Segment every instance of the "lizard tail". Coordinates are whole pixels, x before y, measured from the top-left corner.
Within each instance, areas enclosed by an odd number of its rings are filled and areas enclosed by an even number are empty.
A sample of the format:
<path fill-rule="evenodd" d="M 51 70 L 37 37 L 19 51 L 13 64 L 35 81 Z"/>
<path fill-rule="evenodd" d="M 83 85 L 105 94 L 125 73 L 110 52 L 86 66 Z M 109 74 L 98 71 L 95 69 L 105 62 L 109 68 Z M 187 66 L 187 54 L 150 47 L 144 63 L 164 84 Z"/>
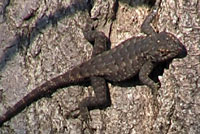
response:
<path fill-rule="evenodd" d="M 84 78 L 84 80 L 88 77 L 90 77 L 86 75 L 88 74 L 80 75 L 83 74 L 83 73 L 80 68 L 80 66 L 76 67 L 70 71 L 65 73 L 50 80 L 46 82 L 40 86 L 36 88 L 29 93 L 22 99 L 16 103 L 13 107 L 10 107 L 4 115 L 0 116 L 0 128 L 3 124 L 3 123 L 9 120 L 20 112 L 28 106 L 33 102 L 36 101 L 41 98 L 47 95 L 47 94 L 51 94 L 56 91 L 56 89 L 67 86 L 74 83 L 77 83 L 83 80 Z"/>

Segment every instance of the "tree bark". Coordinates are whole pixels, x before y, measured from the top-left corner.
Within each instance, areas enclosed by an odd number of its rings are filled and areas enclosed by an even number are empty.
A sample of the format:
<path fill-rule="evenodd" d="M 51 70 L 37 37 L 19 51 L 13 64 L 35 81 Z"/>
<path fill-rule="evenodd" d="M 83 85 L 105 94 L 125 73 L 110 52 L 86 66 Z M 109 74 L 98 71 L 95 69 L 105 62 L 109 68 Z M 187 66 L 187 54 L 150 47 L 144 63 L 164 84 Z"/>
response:
<path fill-rule="evenodd" d="M 5 111 L 33 89 L 47 80 L 65 72 L 77 65 L 89 59 L 92 51 L 92 46 L 85 40 L 81 29 L 87 22 L 89 17 L 93 18 L 97 29 L 104 32 L 111 40 L 111 48 L 115 47 L 121 42 L 133 36 L 145 35 L 140 30 L 141 25 L 151 8 L 152 2 L 145 0 L 141 1 L 127 0 L 111 0 L 103 1 L 95 0 L 88 4 L 86 0 L 79 0 L 61 1 L 53 0 L 49 1 L 31 0 L 14 0 L 9 2 L 9 0 L 1 0 L 0 19 L 0 93 L 0 114 L 2 115 Z M 124 134 L 129 133 L 146 134 L 175 133 L 179 134 L 181 133 L 196 134 L 200 133 L 200 77 L 200 52 L 199 48 L 200 36 L 200 2 L 197 0 L 184 1 L 162 0 L 161 7 L 155 20 L 152 24 L 157 31 L 166 31 L 172 33 L 184 44 L 188 52 L 186 58 L 174 59 L 159 77 L 161 84 L 161 88 L 159 89 L 158 106 L 155 105 L 149 88 L 143 85 L 137 84 L 124 84 L 124 86 L 109 84 L 112 106 L 102 110 L 94 110 L 90 111 L 92 120 L 90 123 L 91 127 L 96 129 L 94 133 L 103 133 L 107 134 L 120 133 Z M 66 119 L 66 114 L 77 107 L 79 102 L 86 96 L 93 94 L 91 86 L 77 86 L 79 85 L 60 89 L 49 98 L 44 98 L 34 103 L 9 121 L 0 130 L 0 134 L 17 134 L 28 133 L 32 134 L 43 133 L 51 133 L 58 134 L 63 133 L 76 134 L 89 132 L 86 125 L 79 118 L 75 119 Z"/>

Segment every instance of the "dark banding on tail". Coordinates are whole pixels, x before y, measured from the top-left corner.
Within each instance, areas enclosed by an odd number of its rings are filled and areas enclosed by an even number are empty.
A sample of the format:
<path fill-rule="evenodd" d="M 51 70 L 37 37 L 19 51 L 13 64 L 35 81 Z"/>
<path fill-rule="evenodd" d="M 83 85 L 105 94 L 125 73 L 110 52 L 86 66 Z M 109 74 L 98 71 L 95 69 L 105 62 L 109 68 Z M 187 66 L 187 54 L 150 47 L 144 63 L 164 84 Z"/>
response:
<path fill-rule="evenodd" d="M 51 94 L 56 91 L 56 89 L 68 86 L 71 84 L 80 82 L 89 76 L 89 74 L 85 74 L 80 70 L 84 70 L 85 69 L 80 69 L 80 66 L 78 66 L 76 67 L 70 71 L 56 77 L 46 82 L 40 86 L 36 88 L 26 95 L 24 98 L 17 102 L 14 106 L 10 107 L 4 115 L 0 116 L 0 126 L 2 126 L 4 122 L 8 121 L 9 120 L 23 110 L 32 103 L 45 96 Z"/>

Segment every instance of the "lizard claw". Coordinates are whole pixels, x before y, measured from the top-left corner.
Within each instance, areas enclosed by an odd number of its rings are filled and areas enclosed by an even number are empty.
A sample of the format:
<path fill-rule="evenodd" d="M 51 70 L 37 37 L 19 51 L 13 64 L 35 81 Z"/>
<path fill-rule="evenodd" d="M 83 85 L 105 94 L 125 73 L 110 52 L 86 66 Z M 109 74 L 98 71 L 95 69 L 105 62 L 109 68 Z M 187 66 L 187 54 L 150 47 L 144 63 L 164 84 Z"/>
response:
<path fill-rule="evenodd" d="M 92 120 L 88 110 L 87 107 L 79 107 L 81 108 L 77 108 L 71 111 L 67 114 L 66 113 L 66 118 L 69 119 L 69 118 L 73 118 L 74 119 L 79 117 L 77 116 L 81 116 L 81 121 L 86 124 L 87 128 L 88 129 L 90 134 L 93 134 L 95 130 L 95 129 L 90 127 L 89 122 L 90 121 Z"/>
<path fill-rule="evenodd" d="M 151 90 L 153 96 L 156 97 L 157 97 L 158 93 L 158 89 L 160 88 L 160 84 L 158 83 L 154 83 L 154 84 Z"/>
<path fill-rule="evenodd" d="M 81 117 L 84 122 L 88 123 L 90 123 L 88 122 L 92 120 L 88 110 L 87 107 L 81 107 L 80 109 L 80 113 Z"/>
<path fill-rule="evenodd" d="M 82 108 L 77 108 L 71 111 L 65 115 L 67 119 L 72 118 L 78 118 L 78 116 L 82 116 L 81 117 L 84 122 L 88 122 L 92 120 L 88 110 L 86 107 L 80 107 Z"/>
<path fill-rule="evenodd" d="M 75 119 L 76 117 L 77 119 L 80 114 L 79 108 L 75 108 L 77 109 L 72 110 L 65 115 L 65 116 L 67 119 L 71 118 Z"/>

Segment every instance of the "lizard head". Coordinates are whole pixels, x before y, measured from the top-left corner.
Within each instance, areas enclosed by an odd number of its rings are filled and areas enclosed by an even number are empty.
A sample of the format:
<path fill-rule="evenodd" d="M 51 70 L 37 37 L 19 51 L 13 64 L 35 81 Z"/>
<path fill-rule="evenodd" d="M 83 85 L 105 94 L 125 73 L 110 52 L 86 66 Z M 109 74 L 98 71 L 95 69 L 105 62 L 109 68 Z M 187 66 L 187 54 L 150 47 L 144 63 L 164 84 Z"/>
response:
<path fill-rule="evenodd" d="M 156 38 L 156 42 L 157 42 L 155 46 L 154 47 L 154 52 L 150 52 L 152 53 L 150 54 L 152 57 L 154 62 L 160 62 L 171 59 L 176 57 L 180 57 L 178 56 L 182 55 L 181 57 L 187 53 L 185 48 L 183 44 L 173 35 L 169 33 L 163 32 L 160 33 L 155 36 Z"/>

